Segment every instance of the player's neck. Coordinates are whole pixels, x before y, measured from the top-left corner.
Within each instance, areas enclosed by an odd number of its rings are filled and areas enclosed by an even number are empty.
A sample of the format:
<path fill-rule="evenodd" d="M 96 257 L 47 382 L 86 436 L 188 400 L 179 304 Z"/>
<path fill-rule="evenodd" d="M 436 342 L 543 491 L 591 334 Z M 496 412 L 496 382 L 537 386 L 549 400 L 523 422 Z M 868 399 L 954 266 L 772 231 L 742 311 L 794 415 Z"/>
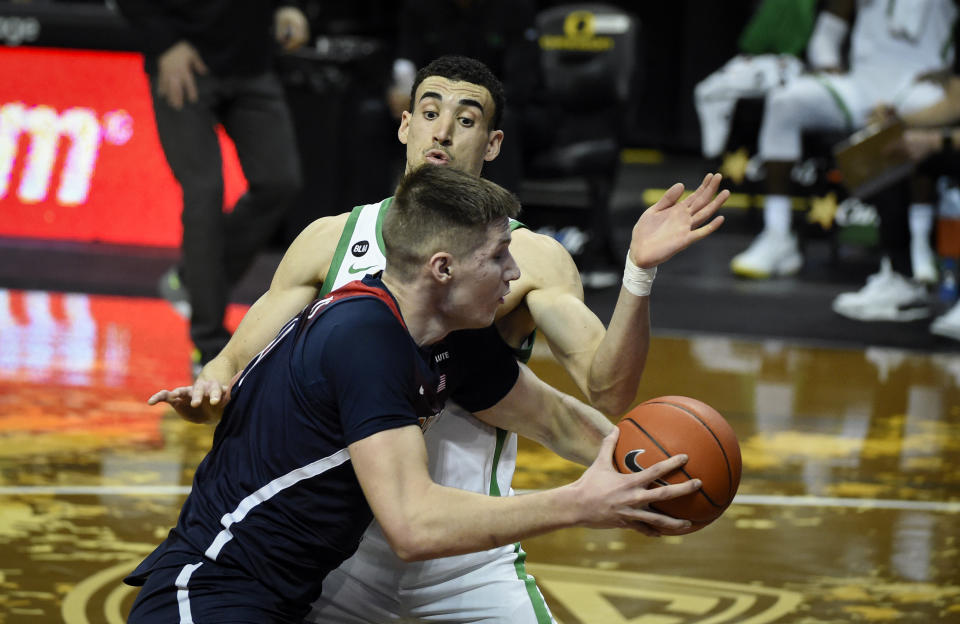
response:
<path fill-rule="evenodd" d="M 418 346 L 432 344 L 441 340 L 454 329 L 442 311 L 442 306 L 434 285 L 426 283 L 419 279 L 407 281 L 395 279 L 385 271 L 381 280 L 396 300 L 408 331 Z"/>

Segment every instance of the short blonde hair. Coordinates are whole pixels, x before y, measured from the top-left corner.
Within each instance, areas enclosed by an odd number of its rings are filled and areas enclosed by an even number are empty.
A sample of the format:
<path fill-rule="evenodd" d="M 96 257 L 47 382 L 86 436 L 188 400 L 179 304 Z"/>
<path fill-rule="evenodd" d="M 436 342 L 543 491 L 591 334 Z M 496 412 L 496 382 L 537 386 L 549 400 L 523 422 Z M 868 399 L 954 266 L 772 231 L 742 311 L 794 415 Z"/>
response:
<path fill-rule="evenodd" d="M 384 219 L 382 227 L 388 270 L 399 277 L 408 278 L 435 253 L 445 250 L 458 258 L 470 253 L 486 240 L 486 230 L 493 223 L 519 215 L 520 203 L 516 196 L 494 183 L 451 167 L 425 164 L 404 176 Z"/>

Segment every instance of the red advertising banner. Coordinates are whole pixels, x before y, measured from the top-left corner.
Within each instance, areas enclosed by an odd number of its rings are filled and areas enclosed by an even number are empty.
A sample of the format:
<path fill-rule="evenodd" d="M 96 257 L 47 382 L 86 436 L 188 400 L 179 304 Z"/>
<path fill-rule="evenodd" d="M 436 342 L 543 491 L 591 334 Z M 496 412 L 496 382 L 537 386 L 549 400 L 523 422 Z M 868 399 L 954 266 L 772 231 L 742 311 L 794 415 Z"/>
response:
<path fill-rule="evenodd" d="M 180 246 L 181 190 L 167 165 L 157 135 L 147 77 L 143 72 L 142 57 L 135 53 L 65 49 L 0 47 L 0 236 L 23 237 L 173 247 Z M 225 205 L 231 205 L 246 187 L 233 146 L 221 130 L 221 143 L 224 149 Z"/>

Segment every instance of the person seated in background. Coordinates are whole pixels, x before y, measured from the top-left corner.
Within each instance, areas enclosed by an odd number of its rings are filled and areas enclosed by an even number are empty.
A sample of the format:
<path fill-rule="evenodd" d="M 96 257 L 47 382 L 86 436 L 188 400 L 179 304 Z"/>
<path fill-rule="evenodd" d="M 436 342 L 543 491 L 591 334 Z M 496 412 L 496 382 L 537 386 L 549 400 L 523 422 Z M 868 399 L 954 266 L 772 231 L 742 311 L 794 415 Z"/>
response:
<path fill-rule="evenodd" d="M 945 96 L 933 105 L 900 118 L 906 126 L 902 139 L 894 146 L 918 166 L 910 179 L 877 197 L 876 202 L 880 215 L 880 245 L 883 256 L 879 273 L 869 277 L 865 286 L 858 291 L 840 294 L 832 303 L 833 310 L 841 315 L 855 320 L 910 321 L 928 317 L 932 313 L 927 286 L 937 280 L 936 258 L 931 243 L 936 197 L 935 186 L 940 186 L 940 202 L 950 199 L 943 194 L 957 191 L 933 182 L 941 176 L 960 173 L 960 156 L 953 147 L 960 138 L 960 75 L 922 76 L 921 80 L 939 81 L 943 86 Z M 955 304 L 949 311 L 933 321 L 930 332 L 960 340 L 960 304 Z M 898 117 L 892 108 L 880 108 L 874 114 L 877 124 Z M 904 204 L 909 204 L 909 210 L 904 210 Z"/>
<path fill-rule="evenodd" d="M 700 124 L 702 153 L 705 158 L 714 159 L 721 155 L 728 141 L 735 106 L 739 99 L 762 97 L 774 86 L 785 85 L 805 69 L 800 56 L 806 47 L 813 30 L 817 0 L 762 0 L 738 40 L 739 53 L 696 85 L 694 92 L 694 103 Z M 809 66 L 814 69 L 829 66 L 836 61 L 816 56 L 813 52 L 823 47 L 810 45 Z"/>
<path fill-rule="evenodd" d="M 916 80 L 917 76 L 951 67 L 954 59 L 953 29 L 958 10 L 952 0 L 924 0 L 891 2 L 876 0 L 830 0 L 820 14 L 811 45 L 826 47 L 825 40 L 837 51 L 850 31 L 849 70 L 842 74 L 839 66 L 799 76 L 783 86 L 775 87 L 767 94 L 757 150 L 766 172 L 766 191 L 763 229 L 747 249 L 732 258 L 731 269 L 737 276 L 764 278 L 796 274 L 802 268 L 803 260 L 792 226 L 792 204 L 789 195 L 790 171 L 801 155 L 801 137 L 805 130 L 854 130 L 863 127 L 872 111 L 880 104 L 887 104 L 903 115 L 930 105 L 945 96 L 942 86 L 934 82 Z"/>

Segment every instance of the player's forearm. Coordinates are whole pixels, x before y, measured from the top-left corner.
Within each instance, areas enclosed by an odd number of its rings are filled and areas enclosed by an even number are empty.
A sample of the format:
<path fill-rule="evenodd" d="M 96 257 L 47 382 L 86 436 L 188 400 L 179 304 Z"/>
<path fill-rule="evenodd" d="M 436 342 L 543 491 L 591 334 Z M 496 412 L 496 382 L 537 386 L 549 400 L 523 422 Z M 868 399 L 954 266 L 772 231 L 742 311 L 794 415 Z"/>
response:
<path fill-rule="evenodd" d="M 589 402 L 607 415 L 616 416 L 622 414 L 635 399 L 639 383 L 645 367 L 650 340 L 649 296 L 639 297 L 621 288 L 619 299 L 603 339 L 594 354 L 588 378 Z"/>
<path fill-rule="evenodd" d="M 542 445 L 564 458 L 588 466 L 596 457 L 603 439 L 615 427 L 604 414 L 575 398 L 556 389 L 542 381 L 527 366 L 521 365 L 520 374 L 512 391 L 492 408 L 475 413 L 476 417 L 489 425 L 515 432 Z"/>
<path fill-rule="evenodd" d="M 614 427 L 610 420 L 601 412 L 568 395 L 558 393 L 561 397 L 553 412 L 555 425 L 549 432 L 542 444 L 563 458 L 587 466 L 593 461 L 598 452 L 603 439 Z"/>
<path fill-rule="evenodd" d="M 316 290 L 311 287 L 299 287 L 284 289 L 271 288 L 255 302 L 247 312 L 226 346 L 216 357 L 203 368 L 202 377 L 226 384 L 238 372 L 242 370 L 253 357 L 269 344 L 284 325 L 315 297 Z"/>
<path fill-rule="evenodd" d="M 388 527 L 381 522 L 392 548 L 400 558 L 406 561 L 416 561 L 486 550 L 559 529 L 574 526 L 582 522 L 577 507 L 577 498 L 573 485 L 521 496 L 492 497 L 438 485 L 432 484 L 416 504 L 417 512 L 401 525 L 394 523 Z"/>

